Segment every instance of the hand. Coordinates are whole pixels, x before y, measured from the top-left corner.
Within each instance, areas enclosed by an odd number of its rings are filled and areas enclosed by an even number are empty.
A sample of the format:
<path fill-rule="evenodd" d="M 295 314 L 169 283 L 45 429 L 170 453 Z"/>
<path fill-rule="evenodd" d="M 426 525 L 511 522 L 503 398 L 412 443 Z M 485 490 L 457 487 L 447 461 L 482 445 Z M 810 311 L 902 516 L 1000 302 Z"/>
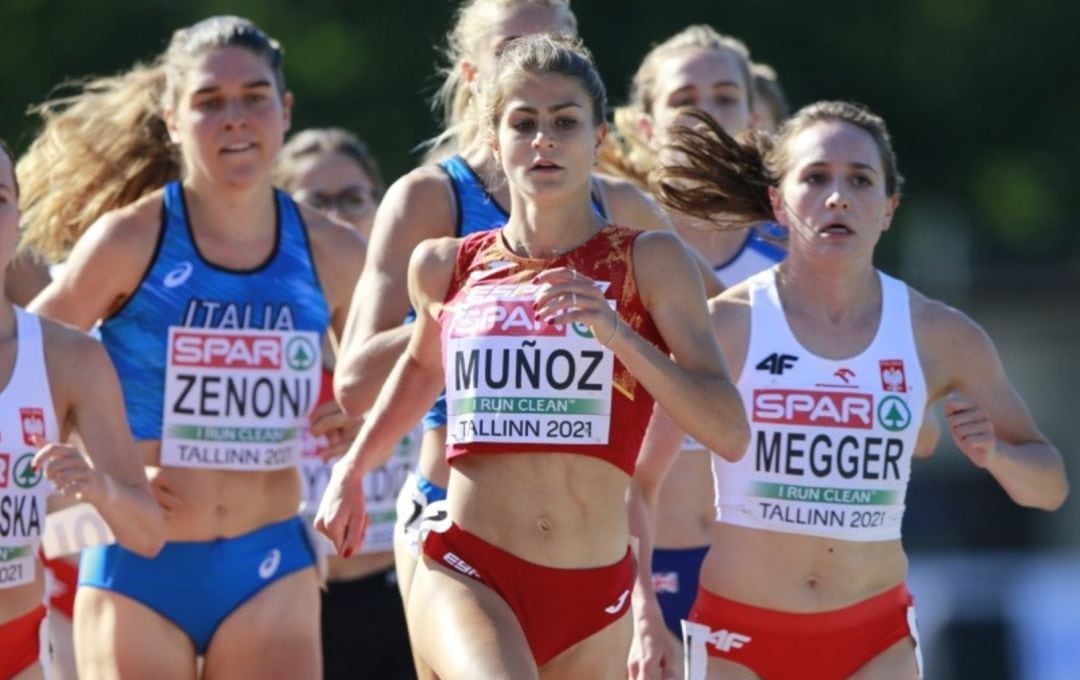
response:
<path fill-rule="evenodd" d="M 658 610 L 648 615 L 644 614 L 635 618 L 634 634 L 628 660 L 628 680 L 677 680 L 683 677 L 681 646 L 666 626 Z"/>
<path fill-rule="evenodd" d="M 319 457 L 325 462 L 329 462 L 343 455 L 358 434 L 362 419 L 349 419 L 334 400 L 330 400 L 316 407 L 309 416 L 310 434 L 314 437 L 325 436 L 328 443 L 326 447 L 319 452 Z"/>
<path fill-rule="evenodd" d="M 996 438 L 992 422 L 984 409 L 973 401 L 954 393 L 945 401 L 944 410 L 950 432 L 959 449 L 978 467 L 985 469 L 997 453 Z"/>
<path fill-rule="evenodd" d="M 567 268 L 558 268 L 541 272 L 533 279 L 533 283 L 548 287 L 542 290 L 534 302 L 535 313 L 537 318 L 548 323 L 570 324 L 575 323 L 588 325 L 594 337 L 602 344 L 609 345 L 616 333 L 619 325 L 618 312 L 612 307 L 595 281 L 573 269 Z"/>
<path fill-rule="evenodd" d="M 39 437 L 37 444 L 42 447 L 34 456 L 32 463 L 35 470 L 44 467 L 44 475 L 55 487 L 62 496 L 74 498 L 79 501 L 86 501 L 96 505 L 106 500 L 115 493 L 114 483 L 109 476 L 93 468 L 79 450 L 67 444 L 47 443 Z"/>
<path fill-rule="evenodd" d="M 368 520 L 366 512 L 362 480 L 354 481 L 351 471 L 353 459 L 347 456 L 334 465 L 328 485 L 320 502 L 314 522 L 315 529 L 328 537 L 341 557 L 350 557 L 357 552 L 363 543 Z"/>
<path fill-rule="evenodd" d="M 166 520 L 171 519 L 183 504 L 183 498 L 170 487 L 169 487 L 161 468 L 155 468 L 156 472 L 149 472 L 149 479 L 151 490 L 158 504 L 163 510 L 165 514 Z"/>

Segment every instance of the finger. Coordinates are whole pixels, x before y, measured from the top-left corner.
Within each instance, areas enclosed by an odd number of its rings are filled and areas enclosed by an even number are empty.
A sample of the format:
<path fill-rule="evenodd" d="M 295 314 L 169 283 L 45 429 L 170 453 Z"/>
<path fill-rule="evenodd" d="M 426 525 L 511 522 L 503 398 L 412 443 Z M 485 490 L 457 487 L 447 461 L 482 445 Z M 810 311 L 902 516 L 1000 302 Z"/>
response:
<path fill-rule="evenodd" d="M 347 451 L 351 442 L 343 437 L 338 443 L 330 445 L 319 451 L 319 458 L 325 463 L 330 463 L 344 455 Z"/>
<path fill-rule="evenodd" d="M 548 283 L 553 284 L 570 281 L 590 280 L 587 276 L 569 267 L 557 267 L 559 268 L 546 269 L 535 275 L 532 280 L 533 283 L 542 284 Z"/>
<path fill-rule="evenodd" d="M 946 415 L 967 411 L 975 407 L 975 403 L 958 394 L 955 393 L 947 398 L 944 405 L 944 411 Z"/>
<path fill-rule="evenodd" d="M 76 452 L 73 448 L 67 445 L 52 443 L 41 443 L 41 448 L 37 451 L 32 460 L 32 465 L 35 469 L 39 469 L 44 465 L 50 461 L 55 460 L 71 452 Z M 42 440 L 42 438 L 35 436 L 35 440 Z"/>

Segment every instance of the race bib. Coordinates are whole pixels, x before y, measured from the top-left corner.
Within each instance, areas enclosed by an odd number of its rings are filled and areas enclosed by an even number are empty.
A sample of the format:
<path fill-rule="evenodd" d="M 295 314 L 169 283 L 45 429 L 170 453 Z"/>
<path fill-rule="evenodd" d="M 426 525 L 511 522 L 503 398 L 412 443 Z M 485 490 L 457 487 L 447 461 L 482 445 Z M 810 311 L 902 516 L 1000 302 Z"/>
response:
<path fill-rule="evenodd" d="M 23 546 L 0 546 L 0 589 L 19 587 L 33 582 L 35 578 L 36 560 L 36 547 L 32 544 Z"/>
<path fill-rule="evenodd" d="M 534 316 L 533 302 L 542 287 L 531 284 L 488 284 L 471 286 L 456 305 L 444 342 L 448 423 L 448 444 L 482 443 L 607 445 L 610 426 L 614 355 L 594 338 L 588 326 L 581 324 L 548 324 Z M 604 290 L 609 284 L 597 283 Z"/>
<path fill-rule="evenodd" d="M 20 586 L 32 582 L 35 577 L 36 551 L 45 521 L 47 492 L 51 485 L 43 479 L 43 470 L 35 470 L 32 465 L 34 452 L 16 453 L 0 452 L 0 589 Z"/>
<path fill-rule="evenodd" d="M 161 464 L 170 466 L 241 471 L 263 471 L 290 468 L 298 462 L 308 415 L 318 398 L 321 366 L 319 339 L 315 332 L 295 331 L 221 330 L 170 327 L 169 334 L 161 450 Z"/>
<path fill-rule="evenodd" d="M 369 521 L 364 542 L 358 554 L 387 552 L 393 550 L 393 537 L 396 518 L 396 498 L 410 472 L 418 462 L 422 429 L 418 427 L 400 441 L 394 453 L 386 463 L 366 475 L 363 481 L 366 509 Z M 318 456 L 325 444 L 325 440 L 308 436 L 300 466 L 303 489 L 303 499 L 302 514 L 313 519 L 328 484 L 333 465 L 326 463 Z"/>
<path fill-rule="evenodd" d="M 99 545 L 115 543 L 115 537 L 107 523 L 94 506 L 88 503 L 80 503 L 49 514 L 46 518 L 44 530 L 41 540 L 43 554 L 50 560 L 61 556 L 77 554 L 84 548 Z"/>

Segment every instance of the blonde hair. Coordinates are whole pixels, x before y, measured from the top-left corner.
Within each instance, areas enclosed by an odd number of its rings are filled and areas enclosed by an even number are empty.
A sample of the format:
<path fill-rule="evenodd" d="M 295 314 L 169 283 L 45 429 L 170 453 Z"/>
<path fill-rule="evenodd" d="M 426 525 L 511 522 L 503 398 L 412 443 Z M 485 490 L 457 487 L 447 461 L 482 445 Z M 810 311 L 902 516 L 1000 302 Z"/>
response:
<path fill-rule="evenodd" d="M 372 181 L 372 192 L 375 199 L 379 200 L 385 190 L 385 184 L 380 172 L 375 158 L 364 143 L 351 133 L 341 128 L 310 128 L 294 134 L 282 148 L 275 168 L 274 179 L 276 184 L 287 191 L 292 191 L 298 163 L 304 158 L 339 152 L 352 160 L 367 176 Z"/>
<path fill-rule="evenodd" d="M 443 132 L 424 144 L 428 149 L 424 159 L 429 162 L 448 156 L 472 143 L 477 136 L 476 117 L 470 113 L 474 93 L 460 71 L 462 62 L 476 59 L 481 44 L 490 30 L 492 15 L 496 12 L 530 4 L 550 8 L 565 23 L 568 35 L 577 36 L 577 20 L 570 7 L 570 0 L 467 0 L 455 11 L 453 28 L 447 35 L 447 44 L 443 51 L 445 64 L 437 71 L 444 79 L 431 100 L 433 110 L 443 118 Z"/>
<path fill-rule="evenodd" d="M 784 122 L 776 136 L 756 131 L 747 135 L 743 144 L 729 136 L 708 114 L 698 111 L 690 113 L 705 126 L 679 128 L 671 132 L 669 147 L 685 158 L 685 163 L 675 166 L 663 166 L 652 174 L 655 195 L 662 204 L 673 210 L 709 219 L 722 215 L 724 227 L 740 228 L 775 219 L 768 194 L 769 187 L 778 185 L 791 168 L 790 143 L 801 132 L 819 122 L 839 121 L 862 129 L 872 138 L 879 151 L 883 168 L 885 193 L 890 197 L 899 195 L 903 185 L 891 139 L 884 120 L 862 105 L 843 101 L 822 101 L 804 107 Z"/>
<path fill-rule="evenodd" d="M 18 173 L 23 179 L 23 245 L 34 249 L 53 262 L 63 260 L 84 231 L 103 214 L 129 204 L 181 175 L 180 155 L 169 140 L 163 110 L 175 104 L 191 61 L 211 50 L 230 46 L 243 47 L 264 58 L 272 69 L 279 94 L 284 95 L 283 52 L 280 45 L 247 19 L 230 16 L 215 16 L 174 32 L 166 51 L 150 64 L 138 64 L 122 75 L 72 81 L 60 87 L 72 93 L 58 96 L 30 110 L 42 119 L 42 129 L 18 164 Z"/>
<path fill-rule="evenodd" d="M 641 135 L 638 128 L 638 119 L 643 114 L 652 114 L 658 85 L 657 78 L 661 64 L 675 53 L 695 48 L 719 52 L 728 52 L 736 56 L 745 87 L 748 108 L 753 104 L 751 83 L 749 50 L 743 42 L 735 38 L 721 34 L 707 24 L 690 25 L 651 49 L 644 59 L 632 78 L 628 103 L 615 109 L 613 115 L 614 133 L 609 136 L 601 157 L 600 170 L 626 178 L 642 187 L 647 187 L 649 172 L 656 167 L 657 161 L 655 152 Z"/>

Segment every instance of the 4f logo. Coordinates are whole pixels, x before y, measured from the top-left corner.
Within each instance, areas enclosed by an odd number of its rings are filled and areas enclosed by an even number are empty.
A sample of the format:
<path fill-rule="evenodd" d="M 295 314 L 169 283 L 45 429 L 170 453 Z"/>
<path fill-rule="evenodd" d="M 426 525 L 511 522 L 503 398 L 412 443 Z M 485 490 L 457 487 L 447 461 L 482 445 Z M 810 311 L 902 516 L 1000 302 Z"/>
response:
<path fill-rule="evenodd" d="M 761 361 L 755 366 L 757 370 L 767 371 L 774 375 L 782 375 L 785 369 L 794 367 L 795 363 L 798 359 L 797 356 L 785 354 L 772 353 Z"/>
<path fill-rule="evenodd" d="M 725 630 L 711 631 L 705 643 L 712 645 L 722 652 L 728 652 L 734 649 L 738 649 L 743 647 L 751 641 L 751 637 L 746 635 Z"/>

